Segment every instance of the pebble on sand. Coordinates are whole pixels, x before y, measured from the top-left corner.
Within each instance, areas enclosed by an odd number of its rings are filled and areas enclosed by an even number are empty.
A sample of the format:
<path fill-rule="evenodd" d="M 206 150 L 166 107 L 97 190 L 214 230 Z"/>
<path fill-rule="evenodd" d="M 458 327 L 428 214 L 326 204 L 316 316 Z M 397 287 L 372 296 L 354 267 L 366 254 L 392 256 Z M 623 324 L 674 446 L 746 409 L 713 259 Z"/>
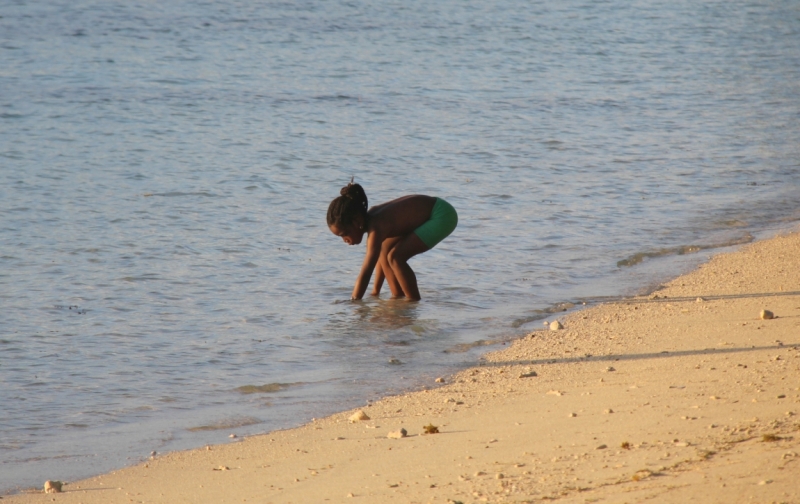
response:
<path fill-rule="evenodd" d="M 437 377 L 435 380 L 436 383 L 445 383 L 445 378 L 443 377 Z"/>
<path fill-rule="evenodd" d="M 760 319 L 765 320 L 769 320 L 774 318 L 774 313 L 768 310 L 762 310 L 760 313 Z"/>
<path fill-rule="evenodd" d="M 63 482 L 55 480 L 47 480 L 44 484 L 44 492 L 49 494 L 50 493 L 61 493 L 62 491 Z"/>
<path fill-rule="evenodd" d="M 359 410 L 349 417 L 349 422 L 354 422 L 370 420 L 370 418 L 364 411 L 360 410 Z"/>
<path fill-rule="evenodd" d="M 399 439 L 407 437 L 407 433 L 406 429 L 402 428 L 400 430 L 396 431 L 389 432 L 387 435 L 388 438 L 395 439 Z"/>
<path fill-rule="evenodd" d="M 560 330 L 564 328 L 562 324 L 558 321 L 557 320 L 552 322 L 549 324 L 550 330 L 555 331 Z"/>

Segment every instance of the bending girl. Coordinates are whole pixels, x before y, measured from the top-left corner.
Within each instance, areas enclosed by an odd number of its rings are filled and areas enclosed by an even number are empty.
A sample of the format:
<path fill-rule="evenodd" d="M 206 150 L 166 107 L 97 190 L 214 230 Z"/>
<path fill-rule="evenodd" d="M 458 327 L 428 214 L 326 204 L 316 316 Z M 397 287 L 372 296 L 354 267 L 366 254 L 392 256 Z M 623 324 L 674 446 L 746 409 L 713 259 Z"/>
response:
<path fill-rule="evenodd" d="M 362 187 L 351 182 L 340 191 L 341 196 L 334 199 L 328 209 L 327 222 L 331 232 L 350 245 L 359 245 L 367 233 L 367 248 L 365 257 L 351 296 L 353 300 L 363 299 L 373 270 L 376 276 L 371 295 L 378 296 L 385 278 L 394 298 L 404 297 L 416 301 L 421 299 L 415 273 L 408 264 L 408 260 L 415 255 L 428 251 L 450 234 L 456 227 L 458 219 L 455 209 L 443 199 L 424 195 L 408 195 L 369 208 L 367 197 Z"/>

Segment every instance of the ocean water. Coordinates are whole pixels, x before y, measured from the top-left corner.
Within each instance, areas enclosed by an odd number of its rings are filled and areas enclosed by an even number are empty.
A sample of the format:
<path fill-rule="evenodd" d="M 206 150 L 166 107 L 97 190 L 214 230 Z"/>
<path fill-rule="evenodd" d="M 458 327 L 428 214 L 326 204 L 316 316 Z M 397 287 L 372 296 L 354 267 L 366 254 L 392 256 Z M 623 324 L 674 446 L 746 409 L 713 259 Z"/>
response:
<path fill-rule="evenodd" d="M 800 219 L 800 4 L 792 0 L 674 1 L 318 1 L 125 2 L 114 0 L 6 0 L 0 11 L 0 493 L 40 484 L 46 479 L 70 480 L 138 462 L 150 454 L 229 441 L 228 434 L 246 435 L 288 427 L 392 393 L 431 384 L 434 377 L 477 362 L 486 341 L 503 341 L 527 333 L 563 307 L 645 291 L 722 250 L 795 227 Z M 424 298 L 418 305 L 382 298 L 347 302 L 365 249 L 346 246 L 325 227 L 326 207 L 353 175 L 374 204 L 415 192 L 445 197 L 459 210 L 459 228 L 435 249 L 412 260 Z"/>

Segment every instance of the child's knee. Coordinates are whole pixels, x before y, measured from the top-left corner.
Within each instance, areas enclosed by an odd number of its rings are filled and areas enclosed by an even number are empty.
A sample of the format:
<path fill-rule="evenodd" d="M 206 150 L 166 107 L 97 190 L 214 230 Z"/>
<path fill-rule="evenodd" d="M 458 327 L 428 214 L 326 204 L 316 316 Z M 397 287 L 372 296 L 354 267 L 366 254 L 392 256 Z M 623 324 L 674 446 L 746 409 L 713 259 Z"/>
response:
<path fill-rule="evenodd" d="M 397 253 L 397 248 L 395 247 L 389 250 L 387 254 L 387 261 L 393 268 L 394 266 L 406 263 L 407 259 L 401 256 L 403 255 Z"/>
<path fill-rule="evenodd" d="M 394 265 L 396 262 L 395 253 L 394 249 L 389 248 L 386 252 L 386 256 L 387 260 L 390 265 Z"/>

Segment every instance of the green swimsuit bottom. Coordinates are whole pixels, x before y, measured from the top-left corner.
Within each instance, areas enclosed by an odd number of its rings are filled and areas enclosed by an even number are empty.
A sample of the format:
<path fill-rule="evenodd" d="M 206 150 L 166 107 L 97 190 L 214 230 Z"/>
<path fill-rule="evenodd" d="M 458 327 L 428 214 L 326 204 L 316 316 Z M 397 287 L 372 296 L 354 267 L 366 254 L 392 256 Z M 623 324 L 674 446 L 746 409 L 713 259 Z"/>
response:
<path fill-rule="evenodd" d="M 457 225 L 458 221 L 458 216 L 456 211 L 453 206 L 443 199 L 437 197 L 429 219 L 419 227 L 413 231 L 429 248 L 432 248 L 453 232 Z"/>

